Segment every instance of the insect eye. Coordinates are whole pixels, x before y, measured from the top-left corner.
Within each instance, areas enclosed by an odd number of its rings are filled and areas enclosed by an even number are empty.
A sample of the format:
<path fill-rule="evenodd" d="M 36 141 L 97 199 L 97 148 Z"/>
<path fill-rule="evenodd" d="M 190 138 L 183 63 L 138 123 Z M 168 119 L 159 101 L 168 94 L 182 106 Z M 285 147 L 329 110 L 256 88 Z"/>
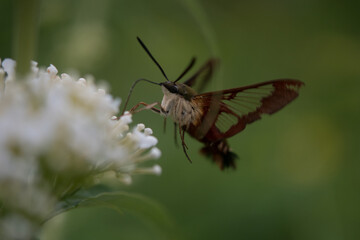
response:
<path fill-rule="evenodd" d="M 178 87 L 175 85 L 171 85 L 173 86 L 169 86 L 168 90 L 172 93 L 178 93 Z"/>
<path fill-rule="evenodd" d="M 179 89 L 177 85 L 172 82 L 168 81 L 168 82 L 161 83 L 161 85 L 165 87 L 168 91 L 175 94 L 179 93 Z"/>

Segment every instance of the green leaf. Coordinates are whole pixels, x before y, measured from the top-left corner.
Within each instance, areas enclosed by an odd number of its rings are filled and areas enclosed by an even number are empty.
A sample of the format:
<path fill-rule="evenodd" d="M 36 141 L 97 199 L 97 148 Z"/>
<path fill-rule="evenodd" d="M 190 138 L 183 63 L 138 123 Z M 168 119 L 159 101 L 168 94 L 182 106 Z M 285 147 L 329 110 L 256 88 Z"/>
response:
<path fill-rule="evenodd" d="M 153 200 L 139 194 L 136 194 L 119 191 L 113 192 L 104 186 L 96 186 L 98 187 L 80 191 L 77 194 L 63 202 L 58 207 L 58 209 L 50 218 L 63 212 L 76 208 L 100 207 L 104 207 L 112 209 L 122 214 L 130 213 L 156 231 L 161 236 L 160 239 L 177 239 L 178 235 L 172 220 L 164 208 L 159 204 Z"/>
<path fill-rule="evenodd" d="M 156 202 L 148 198 L 138 194 L 134 194 L 123 192 L 110 192 L 106 193 L 102 193 L 96 196 L 88 198 L 82 201 L 77 207 L 105 207 L 113 209 L 121 213 L 129 212 L 133 214 L 138 217 L 151 227 L 153 227 L 157 230 L 163 235 L 164 239 L 174 239 L 174 227 L 173 222 L 162 206 Z"/>
<path fill-rule="evenodd" d="M 65 212 L 78 207 L 80 203 L 86 199 L 94 197 L 102 193 L 112 192 L 112 189 L 105 185 L 96 185 L 90 188 L 86 189 L 82 189 L 78 191 L 73 195 L 72 196 L 68 196 L 61 201 L 57 204 L 56 208 L 45 221 L 45 222 L 57 215 L 61 213 Z"/>

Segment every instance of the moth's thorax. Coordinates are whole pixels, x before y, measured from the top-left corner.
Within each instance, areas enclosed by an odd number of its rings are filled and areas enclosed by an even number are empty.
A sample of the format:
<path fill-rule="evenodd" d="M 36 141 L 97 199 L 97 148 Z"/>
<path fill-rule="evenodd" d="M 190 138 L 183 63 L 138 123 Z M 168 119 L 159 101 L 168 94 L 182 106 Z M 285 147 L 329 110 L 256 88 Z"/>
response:
<path fill-rule="evenodd" d="M 196 125 L 200 124 L 201 119 L 202 115 L 202 109 L 200 109 L 190 100 L 185 99 L 183 96 L 169 92 L 163 85 L 162 90 L 164 94 L 161 104 L 161 114 L 166 117 L 170 117 L 175 122 L 181 126 L 185 126 L 187 129 L 191 124 Z"/>

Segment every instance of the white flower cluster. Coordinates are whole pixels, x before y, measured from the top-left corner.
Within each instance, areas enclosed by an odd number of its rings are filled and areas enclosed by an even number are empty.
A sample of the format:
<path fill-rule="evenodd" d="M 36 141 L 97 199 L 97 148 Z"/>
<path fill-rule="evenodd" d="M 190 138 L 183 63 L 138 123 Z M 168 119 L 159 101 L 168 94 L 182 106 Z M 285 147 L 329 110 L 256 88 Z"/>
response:
<path fill-rule="evenodd" d="M 132 174 L 144 173 L 161 174 L 161 167 L 157 165 L 150 167 L 137 167 L 140 163 L 161 157 L 160 150 L 154 147 L 157 143 L 157 139 L 152 136 L 152 130 L 139 123 L 131 132 L 128 125 L 132 122 L 130 113 L 119 118 L 112 115 L 117 114 L 120 101 L 113 98 L 102 89 L 98 89 L 94 82 L 81 78 L 77 80 L 67 74 L 58 75 L 57 69 L 52 65 L 45 70 L 37 68 L 37 63 L 33 62 L 31 73 L 24 79 L 16 79 L 15 67 L 17 62 L 6 58 L 2 63 L 0 69 L 0 239 L 10 238 L 24 239 L 53 211 L 56 204 L 81 188 L 92 184 L 102 176 L 111 174 L 126 183 L 130 183 Z"/>

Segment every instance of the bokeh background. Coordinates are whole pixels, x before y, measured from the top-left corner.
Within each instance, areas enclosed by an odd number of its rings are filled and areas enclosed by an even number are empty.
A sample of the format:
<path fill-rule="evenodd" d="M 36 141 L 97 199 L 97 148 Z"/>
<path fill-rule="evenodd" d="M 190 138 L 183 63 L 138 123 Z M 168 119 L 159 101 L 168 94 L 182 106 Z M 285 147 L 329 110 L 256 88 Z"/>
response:
<path fill-rule="evenodd" d="M 113 95 L 124 99 L 133 81 L 143 77 L 159 82 L 164 80 L 161 74 L 136 41 L 136 36 L 140 36 L 163 67 L 170 79 L 176 78 L 194 55 L 198 58 L 197 68 L 210 57 L 218 57 L 222 62 L 207 91 L 235 87 L 278 78 L 295 78 L 306 82 L 299 98 L 279 113 L 248 126 L 245 131 L 230 139 L 231 148 L 240 156 L 236 171 L 222 171 L 198 153 L 201 144 L 187 137 L 187 143 L 194 164 L 189 164 L 180 148 L 174 145 L 172 123 L 163 133 L 163 118 L 151 112 L 142 112 L 134 116 L 134 122 L 142 122 L 153 129 L 163 154 L 158 163 L 164 168 L 161 177 L 139 176 L 131 186 L 121 187 L 124 191 L 142 194 L 157 202 L 165 208 L 176 229 L 173 236 L 179 239 L 360 239 L 360 148 L 359 144 L 360 102 L 360 2 L 353 1 L 317 0 L 288 1 L 282 0 L 258 0 L 254 1 L 216 0 L 189 1 L 183 0 L 127 0 L 48 0 L 41 3 L 35 60 L 42 66 L 53 64 L 62 72 L 77 71 L 80 75 L 93 74 L 97 80 L 107 82 Z M 42 239 L 165 239 L 160 226 L 155 227 L 134 214 L 128 213 L 120 214 L 105 208 L 77 210 L 61 215 L 46 224 Z M 13 57 L 13 0 L 1 0 L 1 19 L 0 58 Z M 161 101 L 162 95 L 158 86 L 142 83 L 136 87 L 130 103 Z"/>

